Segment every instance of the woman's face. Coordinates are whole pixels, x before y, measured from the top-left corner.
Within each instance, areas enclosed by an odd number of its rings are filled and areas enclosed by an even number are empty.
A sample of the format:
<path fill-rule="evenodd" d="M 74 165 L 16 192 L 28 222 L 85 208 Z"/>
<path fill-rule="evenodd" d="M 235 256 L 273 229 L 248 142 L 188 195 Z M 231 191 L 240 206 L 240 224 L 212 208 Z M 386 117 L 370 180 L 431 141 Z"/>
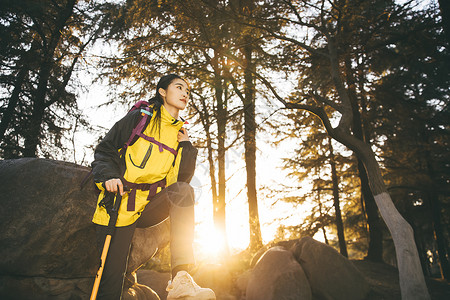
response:
<path fill-rule="evenodd" d="M 189 99 L 190 91 L 188 86 L 186 82 L 182 79 L 176 78 L 171 82 L 166 90 L 160 88 L 159 91 L 164 100 L 164 107 L 170 111 L 172 109 L 181 110 L 185 109 Z"/>

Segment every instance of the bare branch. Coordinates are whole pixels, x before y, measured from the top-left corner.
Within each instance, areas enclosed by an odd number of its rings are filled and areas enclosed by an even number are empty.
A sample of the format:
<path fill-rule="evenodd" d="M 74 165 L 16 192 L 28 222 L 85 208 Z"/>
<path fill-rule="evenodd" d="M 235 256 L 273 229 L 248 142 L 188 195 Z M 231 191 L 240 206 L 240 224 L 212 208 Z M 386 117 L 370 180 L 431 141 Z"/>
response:
<path fill-rule="evenodd" d="M 285 108 L 290 109 L 298 109 L 305 110 L 312 113 L 318 117 L 319 117 L 325 127 L 327 131 L 330 135 L 334 132 L 335 129 L 332 126 L 328 117 L 328 116 L 323 108 L 311 106 L 311 105 L 296 103 L 288 102 L 286 103 L 285 104 Z"/>
<path fill-rule="evenodd" d="M 294 44 L 303 48 L 309 52 L 318 55 L 323 56 L 328 58 L 327 54 L 311 47 L 304 43 L 297 40 L 296 39 L 287 37 L 279 34 L 269 29 L 262 26 L 240 22 L 243 26 L 244 25 L 256 28 L 267 31 L 271 36 L 277 39 L 290 42 Z"/>
<path fill-rule="evenodd" d="M 244 96 L 240 91 L 239 89 L 236 81 L 232 75 L 227 68 L 225 68 L 223 69 L 225 76 L 225 78 L 229 80 L 232 84 L 233 88 L 235 92 L 241 100 L 242 101 L 244 102 L 245 97 Z"/>
<path fill-rule="evenodd" d="M 340 104 L 326 98 L 320 95 L 315 92 L 310 92 L 309 95 L 310 96 L 312 97 L 317 101 L 329 106 L 338 111 L 341 113 L 345 112 L 344 111 L 343 107 Z"/>

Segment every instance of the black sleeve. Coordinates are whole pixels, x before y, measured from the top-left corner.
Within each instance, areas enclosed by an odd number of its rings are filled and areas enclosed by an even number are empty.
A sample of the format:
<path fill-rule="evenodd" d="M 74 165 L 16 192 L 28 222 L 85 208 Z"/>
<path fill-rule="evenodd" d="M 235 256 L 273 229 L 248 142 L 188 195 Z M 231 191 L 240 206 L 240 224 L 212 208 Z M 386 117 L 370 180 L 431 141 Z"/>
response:
<path fill-rule="evenodd" d="M 192 145 L 190 141 L 184 141 L 179 143 L 179 147 L 183 149 L 179 169 L 177 181 L 185 182 L 189 183 L 194 175 L 198 150 Z"/>
<path fill-rule="evenodd" d="M 94 177 L 94 181 L 101 182 L 114 178 L 119 178 L 124 172 L 125 165 L 119 155 L 118 150 L 123 147 L 131 135 L 132 131 L 139 121 L 140 119 L 140 114 L 138 109 L 127 114 L 126 116 L 116 123 L 101 141 L 96 148 L 94 155 L 94 160 L 92 164 L 92 169 Z"/>

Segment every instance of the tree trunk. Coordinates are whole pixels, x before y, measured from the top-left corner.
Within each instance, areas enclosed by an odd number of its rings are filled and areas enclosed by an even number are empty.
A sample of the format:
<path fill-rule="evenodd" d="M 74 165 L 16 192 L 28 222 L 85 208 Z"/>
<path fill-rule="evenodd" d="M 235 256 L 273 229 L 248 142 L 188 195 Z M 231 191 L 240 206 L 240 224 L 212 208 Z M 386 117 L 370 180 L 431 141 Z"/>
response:
<path fill-rule="evenodd" d="M 210 131 L 209 119 L 207 119 L 204 123 L 204 127 L 206 135 L 206 143 L 208 154 L 209 173 L 210 173 L 211 188 L 213 208 L 213 219 L 215 223 L 215 221 L 217 217 L 216 214 L 219 209 L 217 189 L 217 184 L 215 172 L 215 164 L 213 156 L 212 138 L 209 129 Z M 208 118 L 210 117 L 206 116 L 204 117 Z"/>
<path fill-rule="evenodd" d="M 319 215 L 320 215 L 318 227 L 318 231 L 320 231 L 321 230 L 323 235 L 324 241 L 325 244 L 329 245 L 329 242 L 327 236 L 325 227 L 326 227 L 324 220 L 324 216 L 322 208 L 321 195 L 323 188 L 322 184 L 320 180 L 320 176 L 318 174 L 318 168 L 315 168 L 315 173 L 318 178 L 316 189 L 317 193 L 317 201 L 319 209 Z"/>
<path fill-rule="evenodd" d="M 383 238 L 381 222 L 378 214 L 378 210 L 372 193 L 369 184 L 366 171 L 365 170 L 362 161 L 357 156 L 357 165 L 361 186 L 361 194 L 364 205 L 363 210 L 366 215 L 369 228 L 369 245 L 366 259 L 378 262 L 383 262 Z M 352 129 L 354 136 L 362 141 L 368 142 L 363 131 L 361 116 L 359 109 L 358 101 L 356 93 L 356 86 L 352 68 L 351 67 L 351 60 L 347 54 L 345 57 L 345 71 L 349 97 L 352 109 L 353 119 Z"/>
<path fill-rule="evenodd" d="M 340 252 L 343 256 L 348 257 L 348 254 L 346 245 L 344 229 L 341 212 L 340 206 L 339 193 L 339 186 L 334 153 L 330 136 L 328 139 L 330 155 L 330 163 L 332 171 L 333 198 L 333 203 L 335 210 L 335 220 L 337 228 L 338 237 Z"/>
<path fill-rule="evenodd" d="M 383 180 L 380 167 L 370 146 L 346 133 L 339 130 L 333 130 L 332 137 L 339 141 L 357 153 L 366 168 L 370 186 L 373 193 L 378 208 L 392 236 L 396 251 L 397 263 L 399 271 L 399 277 L 402 299 L 409 300 L 430 299 L 423 273 L 417 249 L 414 238 L 414 234 L 411 226 L 401 215 L 396 208 L 387 190 Z"/>
<path fill-rule="evenodd" d="M 255 90 L 253 74 L 254 74 L 254 66 L 252 63 L 252 45 L 247 45 L 243 47 L 245 67 L 244 82 L 244 121 L 245 133 L 244 137 L 245 149 L 245 158 L 247 177 L 247 192 L 249 207 L 250 240 L 250 249 L 259 249 L 262 245 L 262 241 L 259 217 L 256 186 L 256 133 L 255 110 Z"/>
<path fill-rule="evenodd" d="M 38 77 L 39 79 L 38 87 L 34 96 L 30 125 L 25 135 L 25 144 L 23 153 L 25 157 L 36 157 L 37 153 L 37 149 L 41 136 L 41 128 L 45 111 L 48 106 L 46 100 L 48 89 L 48 82 L 50 77 L 53 64 L 53 57 L 61 37 L 62 31 L 66 24 L 67 20 L 71 17 L 76 0 L 68 0 L 66 4 L 59 14 L 55 24 L 55 29 L 51 34 L 48 45 L 48 48 L 43 51 L 43 58 L 40 64 L 40 69 Z"/>
<path fill-rule="evenodd" d="M 37 157 L 37 149 L 39 142 L 41 138 L 41 128 L 44 116 L 45 109 L 47 108 L 45 99 L 47 94 L 47 84 L 49 79 L 50 73 L 50 62 L 46 60 L 42 63 L 41 70 L 39 73 L 39 83 L 37 91 L 34 97 L 31 119 L 29 128 L 26 130 L 24 150 L 23 153 L 24 157 Z"/>
<path fill-rule="evenodd" d="M 439 5 L 441 12 L 442 22 L 444 31 L 447 41 L 448 44 L 450 44 L 450 16 L 449 18 L 450 12 L 450 4 L 448 0 L 439 0 Z"/>
<path fill-rule="evenodd" d="M 416 246 L 414 240 L 414 234 L 411 227 L 398 212 L 395 207 L 390 196 L 387 192 L 383 192 L 374 196 L 377 205 L 388 227 L 393 239 L 395 247 L 400 279 L 400 286 L 402 293 L 402 299 L 409 300 L 418 299 L 430 299 L 430 298 L 424 278 Z M 368 170 L 368 174 L 380 171 Z M 368 177 L 373 176 L 373 174 Z"/>
<path fill-rule="evenodd" d="M 331 76 L 341 101 L 340 113 L 343 113 L 337 128 L 333 128 L 322 110 L 319 112 L 329 134 L 338 141 L 342 143 L 357 154 L 363 163 L 367 173 L 370 187 L 379 210 L 390 232 L 393 239 L 396 251 L 397 261 L 399 272 L 399 277 L 402 299 L 407 300 L 430 299 L 421 266 L 412 228 L 400 214 L 394 205 L 383 180 L 380 167 L 376 159 L 375 153 L 371 149 L 370 145 L 350 134 L 349 129 L 352 125 L 352 113 L 350 100 L 344 85 L 340 77 L 338 53 L 334 38 L 329 36 L 328 41 L 328 46 Z"/>
<path fill-rule="evenodd" d="M 27 75 L 29 70 L 30 64 L 30 60 L 33 60 L 35 55 L 36 50 L 39 46 L 37 41 L 33 40 L 31 46 L 29 50 L 23 53 L 18 66 L 20 66 L 20 70 L 16 77 L 14 88 L 11 94 L 6 110 L 3 114 L 0 124 L 0 138 L 4 140 L 6 130 L 7 130 L 13 118 L 15 110 L 18 104 L 20 99 L 20 95 L 22 91 L 22 86 Z"/>
<path fill-rule="evenodd" d="M 14 116 L 14 112 L 19 101 L 19 97 L 22 90 L 22 85 L 27 74 L 27 68 L 23 65 L 19 72 L 16 78 L 13 91 L 12 92 L 6 109 L 2 116 L 0 124 L 0 136 L 3 141 L 6 130 Z"/>
<path fill-rule="evenodd" d="M 440 217 L 441 212 L 439 200 L 437 192 L 433 190 L 428 192 L 428 197 L 431 211 L 434 236 L 437 246 L 437 250 L 439 258 L 439 264 L 441 273 L 441 277 L 448 280 L 450 277 L 450 267 L 449 262 L 447 257 L 447 253 L 445 237 L 442 226 L 441 215 Z"/>
<path fill-rule="evenodd" d="M 423 272 L 425 276 L 431 277 L 431 273 L 430 266 L 427 253 L 427 249 L 425 249 L 423 241 L 424 241 L 423 234 L 419 228 L 412 223 L 413 231 L 414 229 L 415 239 L 419 255 L 419 258 L 421 262 Z"/>
<path fill-rule="evenodd" d="M 325 244 L 328 245 L 329 245 L 329 240 L 328 240 L 325 228 L 325 226 L 322 226 L 321 228 L 324 239 Z"/>
<path fill-rule="evenodd" d="M 366 171 L 362 162 L 359 158 L 357 162 L 358 171 L 361 184 L 361 190 L 364 206 L 364 211 L 366 215 L 369 228 L 369 245 L 367 255 L 365 259 L 372 261 L 379 262 L 383 262 L 383 235 L 382 224 L 378 212 L 378 208 L 372 193 L 370 190 L 369 182 Z"/>
<path fill-rule="evenodd" d="M 225 148 L 226 130 L 227 114 L 226 101 L 224 101 L 223 88 L 224 83 L 220 73 L 219 66 L 217 60 L 218 54 L 216 53 L 215 58 L 212 62 L 215 71 L 214 80 L 215 92 L 217 104 L 217 127 L 218 132 L 217 136 L 218 142 L 218 195 L 216 208 L 214 216 L 214 221 L 216 228 L 221 234 L 224 240 L 225 255 L 228 256 L 228 241 L 226 231 L 226 193 L 225 154 L 226 150 Z"/>
<path fill-rule="evenodd" d="M 444 232 L 442 227 L 441 214 L 441 208 L 437 191 L 438 189 L 434 183 L 436 178 L 433 165 L 431 160 L 431 156 L 429 151 L 425 151 L 425 158 L 427 162 L 427 169 L 431 182 L 427 192 L 427 199 L 429 204 L 429 208 L 431 212 L 432 221 L 434 237 L 437 245 L 438 259 L 442 278 L 446 279 L 450 279 L 450 267 L 449 262 L 447 257 L 446 240 Z"/>

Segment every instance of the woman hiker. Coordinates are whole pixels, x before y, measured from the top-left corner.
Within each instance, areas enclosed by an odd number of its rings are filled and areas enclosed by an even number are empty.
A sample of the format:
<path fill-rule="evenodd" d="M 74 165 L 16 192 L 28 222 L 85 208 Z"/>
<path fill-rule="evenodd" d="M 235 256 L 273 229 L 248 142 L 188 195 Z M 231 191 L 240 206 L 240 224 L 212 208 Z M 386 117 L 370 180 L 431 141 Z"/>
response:
<path fill-rule="evenodd" d="M 97 299 L 105 299 L 109 300 L 120 299 L 131 241 L 136 227 L 140 228 L 154 226 L 169 218 L 171 223 L 170 240 L 172 279 L 167 287 L 168 295 L 167 299 L 215 299 L 214 292 L 210 289 L 199 287 L 188 273 L 189 269 L 194 263 L 194 258 L 192 245 L 194 232 L 194 192 L 189 183 L 194 173 L 197 151 L 191 143 L 183 121 L 179 119 L 179 111 L 185 109 L 190 95 L 188 83 L 178 75 L 170 74 L 160 78 L 156 88 L 156 94 L 149 102 L 149 108 L 133 110 L 115 124 L 96 148 L 94 161 L 92 164 L 94 179 L 98 187 L 102 190 L 94 216 L 93 221 L 97 226 L 97 242 L 101 250 L 105 240 L 107 224 L 109 219 L 106 206 L 101 204 L 106 191 L 123 195 L 115 230 L 109 249 L 101 278 Z M 143 124 L 143 134 L 134 135 L 133 131 L 139 123 Z M 148 115 L 145 124 L 141 122 L 144 114 Z"/>

